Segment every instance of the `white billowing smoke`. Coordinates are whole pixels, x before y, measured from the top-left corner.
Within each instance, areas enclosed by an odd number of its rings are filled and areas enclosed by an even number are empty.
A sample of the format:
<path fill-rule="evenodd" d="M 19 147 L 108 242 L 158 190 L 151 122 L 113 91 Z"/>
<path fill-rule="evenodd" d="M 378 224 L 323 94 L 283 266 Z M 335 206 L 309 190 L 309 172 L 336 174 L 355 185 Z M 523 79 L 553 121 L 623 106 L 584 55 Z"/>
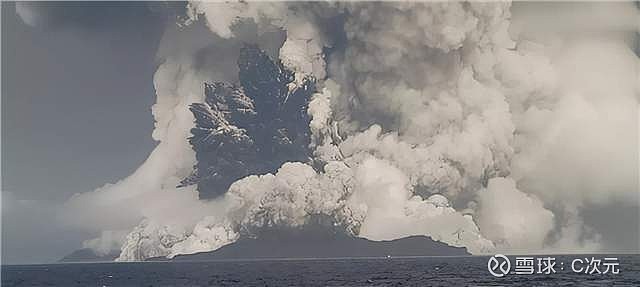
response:
<path fill-rule="evenodd" d="M 629 47 L 628 32 L 636 28 L 637 10 L 629 3 L 614 4 L 612 14 L 625 7 L 624 17 L 608 20 L 576 35 L 574 21 L 558 21 L 559 32 L 542 31 L 511 19 L 510 3 L 359 3 L 339 4 L 317 3 L 196 3 L 189 4 L 193 23 L 181 29 L 169 28 L 158 52 L 164 61 L 153 78 L 158 99 L 152 110 L 157 124 L 153 136 L 160 143 L 147 160 L 131 177 L 93 192 L 77 195 L 68 202 L 67 220 L 93 231 L 114 230 L 84 245 L 104 250 L 119 245 L 122 237 L 109 235 L 127 230 L 119 260 L 125 261 L 214 250 L 239 239 L 241 230 L 278 226 L 303 226 L 312 215 L 328 215 L 354 235 L 380 241 L 421 234 L 454 246 L 465 246 L 471 253 L 598 250 L 600 236 L 583 221 L 581 212 L 590 206 L 638 198 L 638 58 Z M 236 181 L 222 197 L 209 201 L 198 200 L 196 187 L 174 188 L 190 172 L 196 158 L 187 141 L 194 120 L 187 105 L 203 101 L 202 82 L 237 80 L 235 62 L 240 41 L 254 41 L 296 72 L 296 79 L 313 74 L 321 87 L 310 103 L 313 157 L 323 165 L 319 173 L 307 163 L 287 162 L 274 174 L 252 175 Z M 325 63 L 323 48 L 336 44 L 327 31 L 327 19 L 344 13 L 346 41 Z M 256 25 L 256 33 L 240 33 L 247 22 Z M 581 22 L 591 16 L 588 8 L 576 16 Z M 283 42 L 268 40 L 284 32 Z M 541 19 L 521 13 L 521 19 Z M 201 28 L 204 21 L 210 32 Z"/>
<path fill-rule="evenodd" d="M 360 229 L 357 235 L 374 240 L 390 240 L 413 235 L 427 235 L 438 241 L 442 241 L 455 246 L 465 246 L 470 251 L 476 253 L 486 253 L 492 251 L 493 244 L 481 236 L 471 216 L 462 214 L 451 208 L 448 201 L 444 196 L 436 194 L 424 200 L 419 195 L 412 195 L 411 186 L 407 177 L 402 171 L 387 161 L 371 157 L 366 159 L 358 166 L 355 176 L 357 187 L 356 191 L 348 201 L 364 212 Z"/>
<path fill-rule="evenodd" d="M 577 204 L 606 202 L 612 199 L 625 200 L 633 200 L 634 190 L 637 185 L 637 163 L 635 156 L 638 145 L 636 131 L 637 123 L 637 89 L 634 85 L 635 77 L 638 73 L 637 58 L 625 44 L 599 40 L 588 39 L 572 43 L 571 51 L 560 54 L 556 67 L 563 76 L 563 82 L 559 83 L 553 109 L 536 109 L 523 115 L 522 120 L 527 129 L 525 145 L 535 141 L 540 142 L 543 148 L 530 148 L 524 146 L 514 165 L 514 176 L 526 183 L 528 187 L 550 202 L 557 201 L 568 201 Z M 553 192 L 560 189 L 576 191 L 571 193 Z M 609 190 L 605 194 L 602 190 Z"/>
<path fill-rule="evenodd" d="M 118 231 L 104 230 L 106 231 L 102 231 L 100 237 L 84 241 L 83 244 L 83 248 L 88 248 L 93 250 L 97 255 L 101 256 L 110 255 L 111 253 L 120 249 L 129 231 L 124 230 Z"/>
<path fill-rule="evenodd" d="M 212 32 L 223 38 L 231 38 L 237 35 L 232 31 L 233 26 L 240 22 L 249 20 L 255 22 L 258 26 L 259 33 L 276 29 L 283 29 L 286 34 L 286 40 L 280 48 L 279 57 L 287 67 L 296 72 L 296 83 L 300 84 L 305 74 L 314 76 L 319 79 L 323 79 L 326 75 L 325 63 L 322 49 L 328 44 L 323 34 L 316 25 L 315 18 L 322 16 L 327 17 L 337 12 L 326 5 L 310 3 L 297 4 L 282 2 L 255 2 L 251 3 L 239 1 L 240 2 L 220 3 L 193 2 L 189 3 L 189 11 L 193 21 L 201 15 L 206 19 L 207 25 Z"/>
<path fill-rule="evenodd" d="M 554 227 L 554 216 L 552 212 L 544 208 L 543 203 L 536 198 L 528 195 L 518 190 L 515 183 L 512 179 L 497 177 L 489 180 L 486 190 L 480 191 L 477 198 L 479 206 L 478 215 L 478 224 L 484 234 L 496 244 L 507 245 L 502 248 L 511 251 L 525 252 L 533 246 L 541 246 L 550 230 Z"/>
<path fill-rule="evenodd" d="M 438 194 L 446 196 L 459 211 L 459 218 L 465 211 L 468 221 L 439 218 L 442 224 L 453 229 L 438 240 L 455 245 L 458 238 L 473 254 L 493 251 L 493 245 L 501 249 L 516 245 L 527 244 L 526 248 L 541 248 L 545 237 L 551 231 L 552 223 L 535 228 L 504 221 L 498 230 L 508 226 L 507 232 L 497 231 L 501 240 L 492 243 L 485 238 L 496 239 L 496 235 L 478 228 L 474 223 L 493 220 L 491 212 L 476 212 L 488 205 L 495 209 L 505 208 L 526 209 L 530 217 L 547 217 L 551 214 L 541 203 L 529 205 L 525 199 L 509 202 L 509 207 L 501 207 L 501 198 L 489 196 L 478 198 L 477 194 L 489 178 L 508 175 L 514 151 L 513 145 L 515 128 L 504 85 L 496 76 L 493 67 L 499 63 L 499 53 L 514 48 L 515 43 L 510 40 L 507 34 L 509 12 L 507 3 L 377 3 L 373 5 L 354 5 L 348 8 L 353 16 L 346 24 L 347 36 L 350 44 L 344 54 L 344 58 L 332 67 L 342 87 L 342 99 L 337 100 L 337 111 L 343 113 L 345 126 L 364 131 L 348 138 L 340 147 L 347 159 L 357 164 L 371 155 L 387 160 L 404 174 L 412 187 L 419 188 L 417 197 Z M 395 238 L 415 234 L 434 235 L 445 227 L 424 228 L 426 222 L 437 219 L 418 213 L 418 220 L 404 220 L 405 229 L 388 237 Z M 513 187 L 504 194 L 517 199 L 527 196 Z M 392 225 L 380 220 L 380 230 Z M 529 237 L 534 234 L 531 241 L 523 242 L 520 237 Z M 407 211 L 407 205 L 400 205 L 397 209 Z M 382 128 L 376 124 L 368 128 L 367 124 L 381 122 Z M 492 195 L 498 187 L 487 191 Z M 494 211 L 501 216 L 508 212 Z"/>
<path fill-rule="evenodd" d="M 194 153 L 186 139 L 190 136 L 190 129 L 193 124 L 193 117 L 188 107 L 191 103 L 203 101 L 202 83 L 212 79 L 233 80 L 232 72 L 223 72 L 227 70 L 233 71 L 235 64 L 233 60 L 228 60 L 222 52 L 235 51 L 239 45 L 218 45 L 214 47 L 222 53 L 200 59 L 218 62 L 219 66 L 215 69 L 201 69 L 195 61 L 195 54 L 213 43 L 212 35 L 205 29 L 195 27 L 183 31 L 175 27 L 168 29 L 163 40 L 163 44 L 158 53 L 165 60 L 158 68 L 154 78 L 157 100 L 152 109 L 155 121 L 153 138 L 159 142 L 146 161 L 130 176 L 115 184 L 109 184 L 90 193 L 77 194 L 66 203 L 65 212 L 62 216 L 63 221 L 90 231 L 103 230 L 129 230 L 144 218 L 149 218 L 167 225 L 184 227 L 175 229 L 189 234 L 195 222 L 209 215 L 215 215 L 217 208 L 215 203 L 200 201 L 195 187 L 176 188 L 179 182 L 190 173 L 195 162 Z M 94 242 L 93 244 L 110 244 Z M 190 38 L 196 41 L 185 41 Z"/>
<path fill-rule="evenodd" d="M 593 208 L 614 208 L 615 204 L 626 202 L 637 205 L 639 200 L 638 169 L 638 97 L 640 93 L 637 85 L 640 72 L 640 62 L 630 46 L 637 37 L 640 15 L 632 3 L 620 3 L 614 4 L 594 3 L 580 7 L 541 7 L 557 11 L 557 18 L 538 19 L 541 14 L 526 9 L 516 10 L 516 18 L 547 23 L 539 26 L 529 25 L 514 21 L 518 36 L 524 41 L 538 41 L 537 47 L 531 49 L 536 54 L 542 54 L 548 57 L 556 75 L 552 90 L 548 89 L 518 103 L 523 111 L 517 114 L 516 122 L 519 128 L 515 146 L 519 151 L 512 162 L 512 175 L 521 189 L 537 196 L 554 211 L 557 221 L 550 239 L 556 243 L 545 245 L 550 251 L 577 252 L 597 250 L 601 247 L 600 235 L 583 222 L 581 213 Z M 544 83 L 553 80 L 535 76 Z M 577 19 L 591 19 L 579 23 Z M 548 24 L 556 24 L 552 31 Z"/>

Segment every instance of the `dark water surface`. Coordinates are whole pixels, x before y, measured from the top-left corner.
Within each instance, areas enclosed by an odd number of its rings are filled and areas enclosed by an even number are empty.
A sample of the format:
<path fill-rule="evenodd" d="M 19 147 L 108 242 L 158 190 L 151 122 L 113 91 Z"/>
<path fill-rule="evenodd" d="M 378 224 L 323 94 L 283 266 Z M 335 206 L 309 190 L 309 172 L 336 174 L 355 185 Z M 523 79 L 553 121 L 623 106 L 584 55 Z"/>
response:
<path fill-rule="evenodd" d="M 262 260 L 256 261 L 178 262 L 112 263 L 25 265 L 2 265 L 2 286 L 576 286 L 640 286 L 640 255 L 619 255 L 620 273 L 602 275 L 574 273 L 570 268 L 558 269 L 557 273 L 548 275 L 523 275 L 509 274 L 501 278 L 494 277 L 487 270 L 487 257 L 438 257 L 375 259 Z M 572 259 L 586 257 L 582 255 L 555 256 L 558 265 L 570 266 Z"/>

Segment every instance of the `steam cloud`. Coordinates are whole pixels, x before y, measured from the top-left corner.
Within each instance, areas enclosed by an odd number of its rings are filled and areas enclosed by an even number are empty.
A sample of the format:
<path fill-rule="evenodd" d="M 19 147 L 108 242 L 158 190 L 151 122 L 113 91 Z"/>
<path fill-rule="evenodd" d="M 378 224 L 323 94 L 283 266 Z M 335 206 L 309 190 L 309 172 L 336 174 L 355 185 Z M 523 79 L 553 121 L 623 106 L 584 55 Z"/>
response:
<path fill-rule="evenodd" d="M 214 250 L 258 229 L 279 226 L 303 226 L 312 216 L 327 216 L 353 235 L 378 241 L 422 234 L 454 246 L 463 246 L 475 254 L 496 252 L 597 251 L 602 248 L 601 234 L 582 218 L 589 209 L 624 202 L 638 203 L 638 105 L 640 85 L 639 60 L 633 49 L 640 31 L 638 11 L 632 3 L 600 4 L 602 9 L 560 10 L 556 19 L 542 19 L 539 12 L 527 8 L 519 11 L 506 2 L 396 3 L 196 3 L 188 4 L 189 20 L 182 26 L 168 26 L 158 54 L 164 60 L 154 77 L 157 99 L 152 111 L 156 122 L 153 136 L 160 144 L 131 176 L 95 191 L 74 196 L 66 203 L 65 222 L 103 235 L 84 244 L 101 252 L 121 248 L 120 261 L 126 261 Z M 308 103 L 310 160 L 286 162 L 270 172 L 244 176 L 231 184 L 228 190 L 208 190 L 182 182 L 199 163 L 188 139 L 195 120 L 188 106 L 205 103 L 204 84 L 214 82 L 239 83 L 237 61 L 244 42 L 255 45 L 294 74 L 289 89 L 296 90 L 311 77 L 316 80 L 316 92 Z M 601 17 L 582 26 L 596 12 L 621 17 Z M 219 195 L 212 199 L 199 199 L 199 191 Z M 28 24 L 37 22 L 33 14 L 22 10 Z M 553 29 L 538 23 L 551 23 Z"/>

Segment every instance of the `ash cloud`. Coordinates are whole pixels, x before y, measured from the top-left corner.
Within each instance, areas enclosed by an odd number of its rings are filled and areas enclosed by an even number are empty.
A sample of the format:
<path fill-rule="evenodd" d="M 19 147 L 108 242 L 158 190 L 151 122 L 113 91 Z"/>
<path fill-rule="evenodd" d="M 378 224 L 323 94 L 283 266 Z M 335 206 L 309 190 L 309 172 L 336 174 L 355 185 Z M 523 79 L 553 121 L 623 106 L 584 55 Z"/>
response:
<path fill-rule="evenodd" d="M 262 228 L 303 225 L 315 216 L 325 216 L 352 235 L 381 241 L 420 234 L 480 254 L 496 252 L 579 252 L 612 250 L 603 225 L 588 214 L 621 204 L 638 207 L 638 137 L 639 61 L 632 44 L 638 39 L 638 9 L 631 3 L 526 4 L 459 2 L 443 3 L 194 3 L 188 6 L 189 21 L 167 29 L 158 54 L 164 60 L 153 79 L 158 99 L 152 109 L 156 123 L 153 137 L 160 143 L 137 172 L 117 183 L 69 199 L 63 219 L 76 227 L 102 233 L 100 238 L 88 241 L 85 246 L 107 249 L 121 247 L 120 261 L 125 261 L 214 250 Z M 243 46 L 247 42 L 260 48 L 265 68 L 277 64 L 278 73 L 289 75 L 272 94 L 268 85 L 255 90 L 269 97 L 250 95 L 256 79 L 274 80 L 269 72 L 243 76 Z M 294 132 L 299 141 L 289 139 L 296 151 L 283 153 L 288 156 L 242 156 L 246 145 L 255 155 L 282 138 L 269 136 L 284 127 L 284 133 Z M 284 126 L 262 127 L 269 120 L 279 119 L 277 106 L 260 110 L 257 98 L 279 102 L 303 89 L 307 93 L 282 117 Z M 635 238 L 617 250 L 638 250 L 637 221 L 618 223 L 629 228 L 616 232 Z M 557 18 L 544 20 L 554 24 L 554 31 L 538 25 L 547 9 L 560 9 Z M 203 155 L 203 150 L 222 142 L 232 143 L 223 155 Z M 239 173 L 220 161 L 239 161 L 245 168 Z M 593 12 L 619 16 L 592 21 Z M 247 109 L 250 118 L 241 119 L 236 112 Z M 225 175 L 225 180 L 209 181 L 216 173 Z M 205 140 L 217 131 L 223 139 Z M 335 23 L 344 24 L 336 35 Z M 307 84 L 311 77 L 317 81 L 313 87 Z M 588 28 L 575 24 L 589 22 Z"/>
<path fill-rule="evenodd" d="M 281 62 L 275 62 L 263 51 L 252 45 L 246 45 L 241 48 L 238 59 L 240 86 L 226 84 L 219 82 L 204 85 L 205 103 L 191 104 L 190 109 L 195 117 L 196 127 L 191 130 L 192 136 L 188 139 L 196 154 L 197 162 L 194 173 L 182 181 L 179 187 L 197 184 L 201 198 L 211 198 L 224 193 L 234 181 L 251 174 L 262 174 L 274 171 L 286 161 L 308 161 L 310 154 L 308 147 L 310 143 L 309 118 L 307 111 L 309 99 L 315 88 L 313 78 L 307 78 L 296 84 L 293 72 L 286 69 Z"/>

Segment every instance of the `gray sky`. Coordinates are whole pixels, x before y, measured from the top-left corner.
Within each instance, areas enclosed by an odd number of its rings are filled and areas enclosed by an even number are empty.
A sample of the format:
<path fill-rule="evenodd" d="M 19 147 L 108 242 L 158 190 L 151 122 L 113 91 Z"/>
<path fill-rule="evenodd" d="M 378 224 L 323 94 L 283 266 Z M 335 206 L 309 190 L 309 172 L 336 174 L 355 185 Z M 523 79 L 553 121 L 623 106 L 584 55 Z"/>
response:
<path fill-rule="evenodd" d="M 85 192 L 125 177 L 141 164 L 155 145 L 151 137 L 153 121 L 150 109 L 154 101 L 153 74 L 158 64 L 155 57 L 158 43 L 164 29 L 164 18 L 150 11 L 143 3 L 126 3 L 111 5 L 106 9 L 100 4 L 66 3 L 65 21 L 54 20 L 34 28 L 25 24 L 18 16 L 13 3 L 2 2 L 2 161 L 3 223 L 2 262 L 17 263 L 56 259 L 79 246 L 79 242 L 70 239 L 73 235 L 60 235 L 60 229 L 50 240 L 58 240 L 45 248 L 29 244 L 29 240 L 41 240 L 42 234 L 53 234 L 56 230 L 50 211 L 46 207 L 65 200 L 74 193 Z"/>

